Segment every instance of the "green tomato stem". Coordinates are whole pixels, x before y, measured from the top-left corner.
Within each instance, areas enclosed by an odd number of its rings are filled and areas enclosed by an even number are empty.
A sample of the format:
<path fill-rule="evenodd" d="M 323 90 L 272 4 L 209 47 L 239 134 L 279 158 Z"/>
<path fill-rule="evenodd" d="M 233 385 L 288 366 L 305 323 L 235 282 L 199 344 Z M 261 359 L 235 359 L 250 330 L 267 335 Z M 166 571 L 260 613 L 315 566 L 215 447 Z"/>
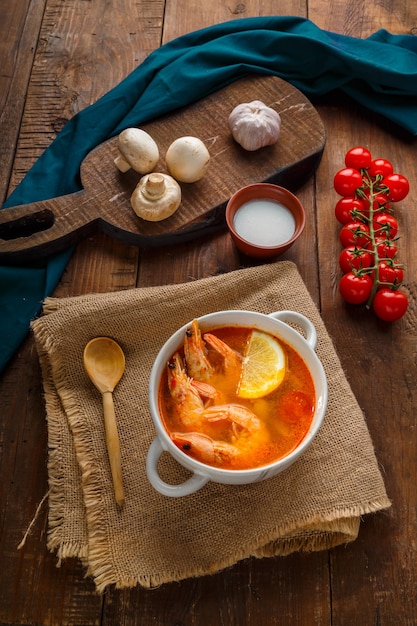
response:
<path fill-rule="evenodd" d="M 373 285 L 371 293 L 365 305 L 367 309 L 370 309 L 374 298 L 379 286 L 387 283 L 382 283 L 379 280 L 379 263 L 383 260 L 378 258 L 378 253 L 376 241 L 374 222 L 374 214 L 381 210 L 379 206 L 375 211 L 374 204 L 374 200 L 377 194 L 383 194 L 388 192 L 387 188 L 378 186 L 382 179 L 378 175 L 374 182 L 366 170 L 362 170 L 362 178 L 368 189 L 368 196 L 362 189 L 358 190 L 358 195 L 369 202 L 369 215 L 364 215 L 369 227 L 369 237 L 374 257 L 374 266 L 368 269 L 368 273 L 373 273 Z"/>
<path fill-rule="evenodd" d="M 370 309 L 377 290 L 379 285 L 378 274 L 379 265 L 378 260 L 378 253 L 375 236 L 375 231 L 373 217 L 374 219 L 374 199 L 375 195 L 374 188 L 374 184 L 371 178 L 367 174 L 367 179 L 369 191 L 369 224 L 370 238 L 372 246 L 372 250 L 374 255 L 373 279 L 373 285 L 371 293 L 369 298 L 366 304 L 366 308 Z"/>

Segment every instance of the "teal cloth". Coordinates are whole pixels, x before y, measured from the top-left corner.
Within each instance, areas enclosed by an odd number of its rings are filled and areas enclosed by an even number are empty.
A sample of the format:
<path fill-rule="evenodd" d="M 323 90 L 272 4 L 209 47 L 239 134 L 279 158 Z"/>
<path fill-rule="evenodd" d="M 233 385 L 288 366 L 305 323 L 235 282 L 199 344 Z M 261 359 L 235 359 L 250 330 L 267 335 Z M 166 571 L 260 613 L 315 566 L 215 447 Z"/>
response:
<path fill-rule="evenodd" d="M 417 135 L 417 37 L 410 35 L 393 35 L 382 29 L 363 40 L 322 30 L 305 18 L 270 16 L 235 20 L 199 30 L 177 38 L 156 50 L 115 88 L 70 120 L 11 195 L 4 206 L 12 206 L 57 197 L 81 189 L 79 171 L 81 162 L 91 149 L 129 126 L 138 125 L 197 100 L 250 73 L 280 76 L 312 99 L 340 90 L 368 109 L 390 120 L 412 135 Z M 71 249 L 27 268 L 0 267 L 0 372 L 28 333 L 30 321 L 41 311 L 43 299 L 52 293 L 70 257 Z"/>

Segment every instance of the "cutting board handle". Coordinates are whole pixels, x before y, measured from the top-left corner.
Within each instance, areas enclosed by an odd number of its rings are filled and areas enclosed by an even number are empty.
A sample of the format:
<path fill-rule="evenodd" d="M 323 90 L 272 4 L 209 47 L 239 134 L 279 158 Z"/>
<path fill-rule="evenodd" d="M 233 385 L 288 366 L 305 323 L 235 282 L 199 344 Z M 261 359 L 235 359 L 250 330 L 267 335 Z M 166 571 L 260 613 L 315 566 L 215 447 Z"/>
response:
<path fill-rule="evenodd" d="M 94 222 L 99 218 L 92 202 L 90 215 L 85 211 L 79 211 L 79 206 L 87 200 L 85 191 L 75 193 L 49 200 L 36 202 L 0 210 L 0 262 L 15 264 L 17 259 L 22 263 L 42 257 L 46 248 L 50 254 L 63 249 L 63 244 L 70 246 L 80 239 L 80 231 L 86 236 L 95 230 Z"/>

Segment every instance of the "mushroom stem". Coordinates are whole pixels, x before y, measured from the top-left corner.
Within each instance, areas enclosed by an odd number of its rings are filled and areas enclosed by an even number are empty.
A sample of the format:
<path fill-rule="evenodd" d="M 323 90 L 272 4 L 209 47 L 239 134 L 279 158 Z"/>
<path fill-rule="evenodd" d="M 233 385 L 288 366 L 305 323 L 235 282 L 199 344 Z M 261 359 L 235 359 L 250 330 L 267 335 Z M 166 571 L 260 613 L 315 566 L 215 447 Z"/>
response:
<path fill-rule="evenodd" d="M 150 200 L 156 200 L 160 198 L 164 195 L 166 189 L 165 180 L 164 176 L 160 173 L 151 173 L 148 177 L 144 186 L 142 190 L 143 195 Z"/>
<path fill-rule="evenodd" d="M 134 211 L 140 218 L 150 221 L 159 221 L 168 218 L 176 211 L 180 204 L 181 200 L 181 188 L 175 179 L 167 174 L 155 172 L 141 178 L 131 197 L 131 204 Z"/>
<path fill-rule="evenodd" d="M 114 162 L 117 168 L 123 173 L 124 173 L 130 170 L 131 168 L 130 164 L 120 155 L 114 159 Z"/>

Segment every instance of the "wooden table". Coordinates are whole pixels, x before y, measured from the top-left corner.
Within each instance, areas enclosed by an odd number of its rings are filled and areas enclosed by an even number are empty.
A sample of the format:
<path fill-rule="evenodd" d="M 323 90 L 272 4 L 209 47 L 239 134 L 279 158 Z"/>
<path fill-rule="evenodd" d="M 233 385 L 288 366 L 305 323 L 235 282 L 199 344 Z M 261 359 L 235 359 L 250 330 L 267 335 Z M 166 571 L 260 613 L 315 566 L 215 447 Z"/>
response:
<path fill-rule="evenodd" d="M 284 257 L 295 262 L 326 323 L 350 383 L 364 411 L 393 507 L 386 512 L 364 518 L 358 539 L 350 545 L 324 552 L 261 560 L 249 559 L 217 575 L 166 585 L 151 591 L 138 588 L 98 596 L 78 561 L 64 562 L 58 569 L 55 556 L 46 549 L 47 508 L 44 504 L 23 550 L 16 549 L 47 488 L 47 434 L 40 371 L 33 341 L 29 336 L 1 376 L 0 449 L 1 472 L 0 493 L 0 623 L 41 625 L 140 624 L 268 625 L 279 624 L 413 625 L 417 623 L 417 488 L 417 449 L 416 254 L 417 215 L 414 204 L 417 196 L 416 143 L 340 97 L 316 104 L 327 131 L 327 144 L 317 175 L 297 192 L 308 212 L 304 235 Z M 363 38 L 382 27 L 394 33 L 417 33 L 417 5 L 414 0 L 394 0 L 385 4 L 350 0 L 308 0 L 249 0 L 245 2 L 174 0 L 85 2 L 54 0 L 0 0 L 0 121 L 0 201 L 5 199 L 68 119 L 113 87 L 161 44 L 187 32 L 227 20 L 260 15 L 306 15 L 321 28 Z M 400 207 L 401 257 L 407 268 L 406 283 L 411 298 L 408 316 L 391 326 L 380 322 L 362 309 L 345 307 L 338 294 L 338 228 L 333 211 L 335 200 L 332 179 L 347 149 L 360 143 L 369 147 L 375 156 L 388 157 L 411 182 L 411 193 Z M 143 251 L 99 235 L 79 244 L 54 295 L 59 297 L 184 281 L 226 272 L 248 263 L 237 254 L 226 232 L 182 246 Z"/>

